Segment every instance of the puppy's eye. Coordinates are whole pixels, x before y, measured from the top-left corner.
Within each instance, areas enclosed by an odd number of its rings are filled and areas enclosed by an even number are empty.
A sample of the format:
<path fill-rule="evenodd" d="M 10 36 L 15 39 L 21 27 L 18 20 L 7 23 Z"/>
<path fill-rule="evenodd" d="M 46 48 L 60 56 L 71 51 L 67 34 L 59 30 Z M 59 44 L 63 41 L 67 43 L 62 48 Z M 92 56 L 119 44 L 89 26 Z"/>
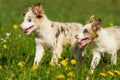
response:
<path fill-rule="evenodd" d="M 28 19 L 29 22 L 33 21 L 31 20 L 33 19 Z"/>
<path fill-rule="evenodd" d="M 37 15 L 36 17 L 38 18 L 42 18 L 42 15 Z"/>
<path fill-rule="evenodd" d="M 88 33 L 90 32 L 86 29 L 82 32 L 84 33 Z"/>

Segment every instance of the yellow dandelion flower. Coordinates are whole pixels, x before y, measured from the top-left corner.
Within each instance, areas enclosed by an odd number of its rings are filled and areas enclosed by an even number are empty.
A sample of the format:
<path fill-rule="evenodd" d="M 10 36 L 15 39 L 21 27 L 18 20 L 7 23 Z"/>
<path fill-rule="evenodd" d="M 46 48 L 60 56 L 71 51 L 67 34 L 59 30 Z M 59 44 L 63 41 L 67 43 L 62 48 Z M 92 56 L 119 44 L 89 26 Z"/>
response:
<path fill-rule="evenodd" d="M 65 60 L 67 59 L 63 60 L 59 63 L 62 64 L 64 66 L 68 65 L 67 64 L 67 60 Z"/>
<path fill-rule="evenodd" d="M 2 70 L 2 66 L 0 64 L 0 70 Z"/>
<path fill-rule="evenodd" d="M 18 27 L 17 23 L 16 25 L 15 23 L 13 26 L 14 29 L 17 29 Z"/>
<path fill-rule="evenodd" d="M 73 75 L 73 72 L 70 72 L 66 75 L 72 77 L 73 77 L 74 73 Z"/>
<path fill-rule="evenodd" d="M 114 76 L 114 73 L 112 71 L 108 71 L 108 74 L 112 76 Z"/>
<path fill-rule="evenodd" d="M 108 75 L 105 73 L 101 72 L 100 74 L 102 77 L 106 77 Z"/>
<path fill-rule="evenodd" d="M 12 78 L 8 78 L 7 80 L 12 80 Z"/>
<path fill-rule="evenodd" d="M 116 70 L 114 70 L 114 73 L 118 74 L 119 75 L 120 75 L 120 71 Z"/>
<path fill-rule="evenodd" d="M 72 78 L 68 78 L 67 80 L 74 80 Z"/>
<path fill-rule="evenodd" d="M 76 64 L 76 60 L 74 59 L 72 59 L 71 62 L 71 64 Z"/>
<path fill-rule="evenodd" d="M 25 64 L 25 62 L 24 61 L 20 61 L 18 64 L 19 67 L 23 67 Z"/>
<path fill-rule="evenodd" d="M 56 78 L 60 79 L 64 79 L 66 77 L 62 74 L 60 74 L 56 76 L 58 77 Z"/>
<path fill-rule="evenodd" d="M 51 66 L 55 66 L 54 62 L 51 61 L 49 64 Z"/>
<path fill-rule="evenodd" d="M 7 49 L 8 48 L 6 44 L 4 44 L 3 47 L 5 49 Z"/>
<path fill-rule="evenodd" d="M 36 64 L 34 65 L 33 65 L 32 69 L 35 70 L 39 69 L 38 68 L 38 65 Z"/>
<path fill-rule="evenodd" d="M 110 22 L 109 25 L 110 26 L 112 27 L 114 25 L 113 22 Z"/>
<path fill-rule="evenodd" d="M 62 57 L 60 56 L 57 57 L 60 59 L 62 59 Z"/>

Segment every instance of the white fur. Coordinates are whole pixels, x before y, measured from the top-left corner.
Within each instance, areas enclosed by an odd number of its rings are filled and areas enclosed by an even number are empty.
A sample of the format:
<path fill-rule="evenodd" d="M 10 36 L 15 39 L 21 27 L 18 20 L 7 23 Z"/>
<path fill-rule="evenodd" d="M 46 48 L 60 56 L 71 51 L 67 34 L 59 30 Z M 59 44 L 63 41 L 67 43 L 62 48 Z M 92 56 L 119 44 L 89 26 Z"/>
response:
<path fill-rule="evenodd" d="M 105 53 L 107 53 L 111 55 L 111 62 L 116 65 L 117 61 L 116 62 L 117 54 L 117 50 L 120 49 L 119 46 L 119 44 L 116 44 L 120 42 L 120 40 L 117 39 L 116 41 L 116 36 L 119 37 L 116 35 L 119 35 L 120 30 L 120 28 L 118 32 L 116 28 L 104 28 L 106 29 L 102 28 L 98 31 L 97 32 L 98 37 L 96 37 L 96 38 L 92 40 L 92 39 L 89 40 L 93 42 L 91 42 L 92 48 L 92 52 L 93 56 L 90 69 L 90 71 L 93 75 L 94 70 L 99 63 L 101 58 L 101 55 Z M 84 38 L 85 38 L 84 35 L 83 31 L 84 29 L 88 29 L 88 30 L 93 27 L 92 26 L 91 24 L 87 24 L 87 26 L 86 24 L 80 33 L 79 33 L 77 37 L 78 41 L 79 41 Z M 87 36 L 89 37 L 89 36 L 93 34 L 88 34 Z"/>
<path fill-rule="evenodd" d="M 102 52 L 103 54 L 106 53 L 111 54 L 111 62 L 116 65 L 116 61 L 117 51 L 117 46 L 115 38 L 115 36 L 113 35 L 110 36 L 108 32 L 104 29 L 101 29 L 98 33 L 99 37 L 95 39 L 94 39 L 93 43 L 96 45 L 93 45 L 93 50 L 92 48 L 93 54 L 93 58 L 91 64 L 91 68 L 90 69 L 93 74 L 93 72 L 94 70 L 97 65 L 98 65 L 101 58 Z"/>
<path fill-rule="evenodd" d="M 74 36 L 79 33 L 82 27 L 82 25 L 78 23 L 62 23 L 50 21 L 46 16 L 45 14 L 40 14 L 42 15 L 42 19 L 39 19 L 35 17 L 34 12 L 33 14 L 31 7 L 28 12 L 26 14 L 23 22 L 20 27 L 21 29 L 25 30 L 29 28 L 31 26 L 35 26 L 31 29 L 30 29 L 28 33 L 27 34 L 27 35 L 31 33 L 34 29 L 35 36 L 36 50 L 36 52 L 34 61 L 34 65 L 35 64 L 39 65 L 40 61 L 41 61 L 43 56 L 44 56 L 44 50 L 47 48 L 51 48 L 53 51 L 53 55 L 51 61 L 54 62 L 56 63 L 54 64 L 58 64 L 58 57 L 61 56 L 63 46 L 66 45 L 70 44 L 73 48 L 76 46 L 76 38 L 75 40 Z M 65 31 L 63 33 L 62 31 L 60 32 L 58 37 L 56 37 L 56 33 L 60 31 L 57 30 L 61 30 L 61 27 L 63 27 Z M 31 21 L 28 20 L 31 19 Z M 66 30 L 69 29 L 69 31 Z M 53 27 L 51 26 L 54 25 Z M 79 53 L 79 50 L 78 51 Z"/>

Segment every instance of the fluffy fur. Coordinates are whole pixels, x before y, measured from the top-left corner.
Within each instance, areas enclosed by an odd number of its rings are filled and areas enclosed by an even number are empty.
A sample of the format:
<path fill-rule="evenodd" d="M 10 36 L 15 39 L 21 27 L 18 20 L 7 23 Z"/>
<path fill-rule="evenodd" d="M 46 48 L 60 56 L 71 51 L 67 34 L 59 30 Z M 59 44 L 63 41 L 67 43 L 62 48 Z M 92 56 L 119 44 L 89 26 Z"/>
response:
<path fill-rule="evenodd" d="M 111 62 L 116 65 L 117 61 L 116 62 L 117 54 L 117 50 L 119 50 L 120 48 L 120 27 L 116 27 L 116 26 L 108 28 L 102 28 L 101 25 L 102 24 L 101 19 L 97 19 L 96 22 L 93 18 L 93 16 L 92 16 L 89 21 L 89 23 L 84 26 L 82 30 L 77 36 L 76 38 L 78 39 L 78 42 L 81 47 L 85 46 L 86 45 L 91 42 L 92 48 L 92 52 L 93 56 L 91 64 L 90 71 L 92 74 L 94 71 L 94 70 L 99 63 L 100 59 L 101 59 L 101 55 L 104 55 L 104 53 L 107 53 L 111 55 Z"/>
<path fill-rule="evenodd" d="M 34 63 L 35 64 L 39 65 L 39 63 L 41 60 L 44 54 L 44 50 L 48 48 L 51 48 L 53 51 L 53 55 L 51 61 L 55 63 L 56 64 L 58 64 L 58 57 L 61 56 L 63 46 L 68 44 L 72 46 L 73 52 L 75 54 L 80 54 L 80 49 L 81 48 L 75 47 L 79 45 L 76 42 L 75 35 L 79 33 L 82 27 L 82 25 L 78 23 L 68 23 L 54 22 L 48 19 L 45 14 L 44 9 L 43 9 L 41 4 L 39 3 L 37 4 L 36 4 L 32 7 L 26 8 L 24 12 L 24 20 L 22 24 L 20 26 L 21 29 L 24 30 L 25 34 L 28 35 L 33 31 L 34 31 L 35 37 L 36 48 L 36 52 L 35 56 Z"/>

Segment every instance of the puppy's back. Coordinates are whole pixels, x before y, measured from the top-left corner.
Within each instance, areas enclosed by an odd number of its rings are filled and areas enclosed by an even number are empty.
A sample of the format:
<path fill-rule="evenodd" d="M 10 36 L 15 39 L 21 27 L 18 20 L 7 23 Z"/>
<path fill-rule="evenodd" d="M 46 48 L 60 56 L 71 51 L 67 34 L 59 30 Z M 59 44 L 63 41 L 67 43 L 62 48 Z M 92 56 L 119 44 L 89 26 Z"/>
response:
<path fill-rule="evenodd" d="M 120 26 L 114 26 L 112 27 L 107 28 L 104 30 L 107 30 L 109 34 L 109 36 L 114 35 L 115 37 L 116 42 L 117 40 L 117 48 L 120 49 Z M 111 42 L 111 44 L 112 44 L 112 43 Z"/>

